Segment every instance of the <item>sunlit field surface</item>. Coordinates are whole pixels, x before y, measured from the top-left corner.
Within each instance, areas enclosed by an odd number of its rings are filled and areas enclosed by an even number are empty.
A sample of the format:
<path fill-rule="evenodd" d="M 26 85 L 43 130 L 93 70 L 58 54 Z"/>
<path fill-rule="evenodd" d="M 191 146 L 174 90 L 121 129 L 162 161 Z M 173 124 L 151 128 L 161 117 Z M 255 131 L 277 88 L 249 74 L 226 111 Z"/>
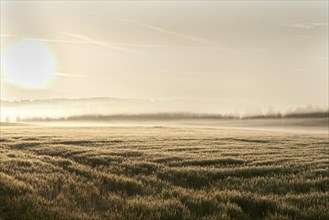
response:
<path fill-rule="evenodd" d="M 329 219 L 329 146 L 328 135 L 216 129 L 205 128 L 163 127 L 159 126 L 147 127 L 78 127 L 10 126 L 2 124 L 1 129 L 0 168 L 0 219 Z"/>

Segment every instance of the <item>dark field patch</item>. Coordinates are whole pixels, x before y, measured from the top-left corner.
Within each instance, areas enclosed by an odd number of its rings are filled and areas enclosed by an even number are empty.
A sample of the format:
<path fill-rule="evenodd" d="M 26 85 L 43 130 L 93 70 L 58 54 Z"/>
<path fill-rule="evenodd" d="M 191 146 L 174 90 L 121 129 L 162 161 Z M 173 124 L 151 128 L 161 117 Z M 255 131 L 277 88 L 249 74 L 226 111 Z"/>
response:
<path fill-rule="evenodd" d="M 51 142 L 51 144 L 55 144 L 70 145 L 76 145 L 80 146 L 91 145 L 99 144 L 110 143 L 121 143 L 124 141 L 120 140 L 103 140 L 105 141 L 97 140 L 93 141 L 89 140 L 69 140 L 71 141 L 66 140 L 64 141 L 59 141 Z"/>
<path fill-rule="evenodd" d="M 274 141 L 265 140 L 253 139 L 249 139 L 235 138 L 230 139 L 233 141 L 245 142 L 256 143 L 273 143 Z"/>
<path fill-rule="evenodd" d="M 237 165 L 242 164 L 247 162 L 244 160 L 233 158 L 221 158 L 219 159 L 210 159 L 194 160 L 190 160 L 179 162 L 176 164 L 174 165 L 183 166 L 202 166 L 221 165 Z"/>

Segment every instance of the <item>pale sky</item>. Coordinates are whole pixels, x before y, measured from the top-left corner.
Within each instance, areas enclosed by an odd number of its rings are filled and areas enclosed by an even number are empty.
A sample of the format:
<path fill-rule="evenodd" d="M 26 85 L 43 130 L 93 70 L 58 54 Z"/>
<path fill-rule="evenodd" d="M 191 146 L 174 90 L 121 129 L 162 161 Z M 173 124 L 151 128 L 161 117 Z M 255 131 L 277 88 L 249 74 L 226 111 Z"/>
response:
<path fill-rule="evenodd" d="M 1 100 L 27 99 L 103 97 L 167 100 L 192 100 L 209 102 L 225 110 L 239 111 L 248 108 L 268 108 L 269 104 L 280 110 L 310 104 L 324 107 L 328 106 L 328 1 L 194 1 L 169 2 L 171 1 L 117 2 L 73 1 L 69 2 L 39 1 L 7 2 L 1 1 L 1 68 L 4 61 L 19 43 L 27 39 L 34 39 L 46 46 L 54 58 L 54 75 L 43 85 L 34 88 L 35 79 L 26 79 L 30 84 L 23 86 L 12 80 L 10 70 L 1 69 Z M 27 52 L 29 59 L 37 58 L 41 61 L 35 51 Z"/>

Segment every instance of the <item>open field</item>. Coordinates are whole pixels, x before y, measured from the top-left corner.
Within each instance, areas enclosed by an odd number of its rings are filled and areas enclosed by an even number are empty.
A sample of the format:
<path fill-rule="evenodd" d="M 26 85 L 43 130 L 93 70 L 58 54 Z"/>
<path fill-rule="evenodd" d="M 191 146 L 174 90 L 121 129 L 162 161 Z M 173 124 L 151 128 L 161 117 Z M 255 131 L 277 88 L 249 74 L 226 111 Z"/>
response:
<path fill-rule="evenodd" d="M 0 167 L 0 219 L 329 219 L 329 135 L 219 129 L 185 127 L 78 127 L 12 126 L 2 125 L 1 130 Z"/>

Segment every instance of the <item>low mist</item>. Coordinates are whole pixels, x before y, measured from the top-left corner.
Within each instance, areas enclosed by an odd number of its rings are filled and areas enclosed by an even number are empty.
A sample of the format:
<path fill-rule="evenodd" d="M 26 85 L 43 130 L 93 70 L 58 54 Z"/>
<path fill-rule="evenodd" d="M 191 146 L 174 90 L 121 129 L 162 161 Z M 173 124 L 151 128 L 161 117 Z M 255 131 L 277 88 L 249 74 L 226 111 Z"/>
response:
<path fill-rule="evenodd" d="M 65 126 L 79 125 L 88 126 L 92 125 L 105 126 L 119 126 L 123 125 L 138 126 L 193 126 L 213 128 L 247 129 L 258 130 L 265 130 L 286 131 L 314 133 L 328 133 L 329 115 L 328 110 L 310 105 L 304 107 L 300 107 L 283 112 L 275 111 L 271 105 L 267 111 L 254 113 L 224 112 L 207 103 L 188 101 L 151 101 L 139 99 L 87 98 L 89 99 L 69 99 L 29 100 L 13 101 L 15 102 L 2 101 L 1 122 L 17 122 L 58 125 Z"/>

